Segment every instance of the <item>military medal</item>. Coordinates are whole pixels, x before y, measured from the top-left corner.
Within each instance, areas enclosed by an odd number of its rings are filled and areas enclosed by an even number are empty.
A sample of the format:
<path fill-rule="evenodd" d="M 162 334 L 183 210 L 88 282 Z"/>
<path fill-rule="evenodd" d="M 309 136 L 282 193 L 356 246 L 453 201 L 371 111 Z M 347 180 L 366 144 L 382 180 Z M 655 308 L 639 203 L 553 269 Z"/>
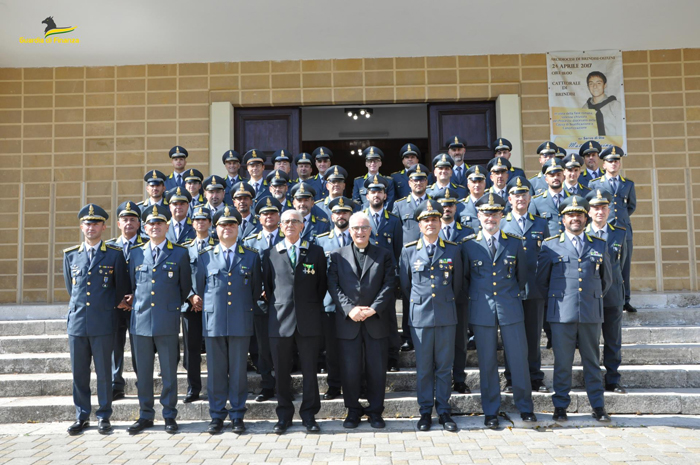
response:
<path fill-rule="evenodd" d="M 444 278 L 443 285 L 447 285 L 448 283 L 449 275 L 449 271 L 445 271 L 444 274 Z"/>
<path fill-rule="evenodd" d="M 304 274 L 315 274 L 314 264 L 303 264 L 304 269 L 303 270 Z"/>
<path fill-rule="evenodd" d="M 169 271 L 168 273 L 168 277 L 171 278 L 173 278 L 174 274 L 172 271 Z"/>

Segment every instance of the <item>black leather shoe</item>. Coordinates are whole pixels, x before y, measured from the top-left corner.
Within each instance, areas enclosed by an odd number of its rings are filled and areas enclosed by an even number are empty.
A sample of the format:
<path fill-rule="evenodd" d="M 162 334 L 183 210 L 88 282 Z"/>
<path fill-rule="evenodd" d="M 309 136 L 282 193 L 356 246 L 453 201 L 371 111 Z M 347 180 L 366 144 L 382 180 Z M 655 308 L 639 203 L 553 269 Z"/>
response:
<path fill-rule="evenodd" d="M 308 433 L 320 433 L 320 428 L 318 424 L 314 418 L 313 418 L 306 420 L 302 421 L 302 424 L 306 429 Z"/>
<path fill-rule="evenodd" d="M 208 433 L 212 435 L 214 435 L 221 434 L 223 430 L 224 426 L 224 422 L 222 419 L 214 418 L 210 423 L 206 431 Z"/>
<path fill-rule="evenodd" d="M 68 434 L 72 436 L 75 435 L 81 434 L 83 431 L 89 427 L 89 421 L 87 420 L 76 420 L 67 430 Z"/>
<path fill-rule="evenodd" d="M 120 400 L 125 398 L 125 394 L 124 390 L 113 390 L 113 399 L 111 400 L 115 401 Z"/>
<path fill-rule="evenodd" d="M 525 422 L 537 422 L 537 419 L 534 413 L 530 412 L 522 412 L 520 415 L 522 420 Z"/>
<path fill-rule="evenodd" d="M 135 423 L 128 427 L 127 430 L 129 434 L 136 434 L 148 428 L 153 427 L 154 424 L 152 420 L 138 419 Z"/>
<path fill-rule="evenodd" d="M 555 409 L 552 417 L 553 421 L 567 421 L 568 419 L 566 408 L 560 407 L 555 408 Z"/>
<path fill-rule="evenodd" d="M 594 408 L 592 415 L 593 418 L 600 422 L 610 422 L 611 420 L 610 416 L 607 413 L 604 408 L 600 407 L 596 408 Z"/>
<path fill-rule="evenodd" d="M 448 431 L 449 432 L 456 432 L 458 429 L 456 424 L 448 413 L 444 413 L 439 416 L 439 423 L 443 426 L 444 430 Z"/>
<path fill-rule="evenodd" d="M 606 384 L 605 386 L 605 390 L 609 392 L 612 392 L 621 394 L 625 394 L 627 393 L 626 389 L 618 384 Z"/>
<path fill-rule="evenodd" d="M 429 431 L 431 428 L 432 422 L 432 418 L 430 413 L 423 413 L 425 414 L 421 414 L 421 417 L 417 425 L 419 431 Z"/>
<path fill-rule="evenodd" d="M 462 382 L 454 382 L 453 386 L 453 390 L 461 394 L 471 394 L 471 393 L 470 389 L 466 383 Z"/>
<path fill-rule="evenodd" d="M 179 427 L 175 419 L 173 418 L 165 418 L 164 421 L 165 421 L 165 425 L 164 429 L 166 433 L 173 434 L 177 433 L 179 429 Z"/>
<path fill-rule="evenodd" d="M 246 430 L 245 425 L 243 419 L 239 418 L 237 418 L 232 420 L 231 424 L 232 432 L 237 434 L 241 434 Z"/>
<path fill-rule="evenodd" d="M 497 429 L 499 426 L 499 421 L 497 416 L 493 415 L 487 415 L 484 422 L 485 426 L 490 429 Z"/>
<path fill-rule="evenodd" d="M 385 428 L 386 424 L 381 415 L 377 414 L 370 414 L 369 417 L 370 426 L 373 428 L 380 429 Z"/>
<path fill-rule="evenodd" d="M 545 386 L 543 382 L 540 381 L 532 383 L 532 392 L 548 393 L 549 389 Z"/>
<path fill-rule="evenodd" d="M 467 350 L 476 350 L 476 346 L 474 337 L 472 335 L 469 340 L 467 344 Z"/>
<path fill-rule="evenodd" d="M 341 389 L 336 387 L 329 387 L 326 393 L 325 392 L 322 396 L 323 400 L 332 400 L 340 396 L 341 394 Z"/>
<path fill-rule="evenodd" d="M 258 396 L 256 396 L 255 401 L 258 402 L 263 402 L 268 400 L 275 396 L 275 394 L 274 389 L 267 388 L 263 388 Z"/>
<path fill-rule="evenodd" d="M 247 371 L 250 372 L 255 372 L 257 371 L 257 367 L 251 362 L 253 361 L 248 360 L 247 365 Z"/>
<path fill-rule="evenodd" d="M 506 384 L 503 390 L 504 393 L 513 393 L 513 390 L 512 385 Z"/>
<path fill-rule="evenodd" d="M 627 303 L 623 306 L 623 310 L 630 313 L 636 313 L 637 311 L 638 310 L 629 303 Z"/>
<path fill-rule="evenodd" d="M 360 417 L 358 414 L 354 413 L 348 413 L 343 423 L 343 427 L 349 429 L 353 429 L 358 427 L 361 421 Z"/>
<path fill-rule="evenodd" d="M 279 435 L 284 434 L 287 430 L 292 424 L 292 421 L 284 421 L 280 420 L 274 425 L 273 430 L 274 433 Z"/>
<path fill-rule="evenodd" d="M 398 361 L 396 360 L 389 360 L 388 365 L 387 371 L 390 372 L 399 372 L 400 370 L 398 366 Z"/>
<path fill-rule="evenodd" d="M 414 347 L 411 341 L 406 341 L 400 346 L 400 350 L 403 352 L 414 350 Z"/>
<path fill-rule="evenodd" d="M 188 394 L 183 401 L 185 403 L 191 403 L 195 401 L 201 400 L 199 394 Z"/>
<path fill-rule="evenodd" d="M 552 349 L 552 342 L 551 338 L 548 338 L 546 344 L 546 349 Z"/>
<path fill-rule="evenodd" d="M 99 419 L 98 422 L 98 433 L 104 435 L 109 434 L 112 430 L 112 426 L 109 420 L 107 419 Z"/>

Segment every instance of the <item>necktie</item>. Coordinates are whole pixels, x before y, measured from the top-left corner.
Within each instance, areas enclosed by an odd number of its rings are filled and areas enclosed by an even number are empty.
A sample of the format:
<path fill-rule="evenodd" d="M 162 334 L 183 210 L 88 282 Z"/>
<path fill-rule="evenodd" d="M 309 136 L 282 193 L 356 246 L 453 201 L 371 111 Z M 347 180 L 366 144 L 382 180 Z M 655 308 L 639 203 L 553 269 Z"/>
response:
<path fill-rule="evenodd" d="M 488 241 L 488 246 L 491 254 L 491 258 L 494 258 L 496 253 L 496 249 L 495 240 L 492 236 Z"/>
<path fill-rule="evenodd" d="M 130 245 L 131 247 L 131 242 L 129 241 L 125 241 L 123 245 L 123 252 L 125 257 L 128 257 L 129 253 Z"/>
<path fill-rule="evenodd" d="M 231 265 L 231 250 L 229 249 L 226 250 L 225 258 L 226 262 L 227 270 L 230 269 Z"/>
<path fill-rule="evenodd" d="M 157 247 L 154 249 L 153 256 L 154 263 L 156 263 L 158 260 L 160 252 L 160 248 L 158 247 Z"/>
<path fill-rule="evenodd" d="M 603 236 L 603 230 L 598 230 L 597 233 L 597 237 L 601 238 L 602 240 Z"/>
<path fill-rule="evenodd" d="M 296 267 L 297 256 L 296 255 L 296 249 L 295 251 L 296 246 L 292 244 L 290 254 L 290 258 L 292 265 L 293 268 Z"/>
<path fill-rule="evenodd" d="M 618 185 L 617 182 L 617 178 L 611 178 L 610 183 L 614 194 L 617 194 Z"/>
<path fill-rule="evenodd" d="M 444 230 L 445 239 L 450 240 L 451 240 L 451 226 L 449 225 L 445 227 Z"/>
<path fill-rule="evenodd" d="M 581 243 L 580 238 L 575 237 L 571 239 L 577 252 L 580 257 L 581 253 Z"/>
<path fill-rule="evenodd" d="M 242 234 L 245 230 L 248 222 L 248 220 L 244 219 L 242 221 L 240 229 L 240 230 Z"/>
<path fill-rule="evenodd" d="M 181 233 L 181 229 L 182 227 L 180 223 L 176 223 L 175 228 L 175 232 L 176 240 L 180 240 L 179 239 Z"/>
<path fill-rule="evenodd" d="M 341 233 L 342 245 L 343 247 L 347 245 L 347 237 L 345 233 Z"/>
<path fill-rule="evenodd" d="M 379 224 L 379 220 L 380 216 L 379 213 L 375 213 L 374 216 L 374 220 L 376 225 L 378 226 Z"/>
<path fill-rule="evenodd" d="M 518 219 L 518 223 L 520 227 L 521 231 L 525 232 L 524 231 L 524 219 L 525 218 L 521 217 Z"/>
<path fill-rule="evenodd" d="M 177 174 L 176 179 L 177 177 L 176 182 L 178 186 L 182 187 L 182 178 L 181 174 Z"/>
<path fill-rule="evenodd" d="M 430 244 L 427 246 L 427 250 L 429 257 L 432 257 L 434 254 L 435 244 Z"/>
<path fill-rule="evenodd" d="M 269 234 L 265 237 L 267 237 L 267 248 L 270 248 L 272 244 L 272 234 Z"/>
<path fill-rule="evenodd" d="M 553 199 L 556 207 L 558 208 L 560 204 L 560 194 L 554 194 Z"/>
<path fill-rule="evenodd" d="M 200 251 L 202 250 L 204 241 L 202 240 L 198 240 L 197 243 L 197 247 L 198 251 Z"/>
<path fill-rule="evenodd" d="M 569 189 L 569 190 L 572 195 L 576 195 L 577 194 L 577 190 L 576 186 L 574 186 Z"/>
<path fill-rule="evenodd" d="M 462 172 L 463 168 L 462 166 L 459 166 L 455 168 L 456 173 L 458 177 L 460 177 L 462 176 Z"/>
<path fill-rule="evenodd" d="M 95 253 L 95 249 L 93 248 L 89 248 L 88 250 L 88 254 L 89 268 L 90 266 L 91 268 Z"/>

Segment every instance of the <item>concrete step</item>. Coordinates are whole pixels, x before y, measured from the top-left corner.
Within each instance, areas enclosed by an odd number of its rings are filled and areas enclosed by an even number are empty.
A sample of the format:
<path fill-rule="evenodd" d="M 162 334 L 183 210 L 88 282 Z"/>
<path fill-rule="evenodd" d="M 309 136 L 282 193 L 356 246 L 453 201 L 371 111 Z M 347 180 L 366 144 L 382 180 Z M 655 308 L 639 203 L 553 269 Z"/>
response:
<path fill-rule="evenodd" d="M 649 414 L 680 414 L 695 415 L 700 413 L 700 389 L 681 389 L 672 391 L 651 389 L 622 394 L 605 393 L 606 408 L 610 414 L 634 414 L 643 412 Z M 75 420 L 75 410 L 71 396 L 46 397 L 5 398 L 0 399 L 0 423 L 12 423 L 70 421 Z M 420 414 L 414 392 L 401 392 L 386 394 L 384 418 L 411 418 Z M 449 401 L 455 414 L 481 414 L 480 394 L 454 394 Z M 182 395 L 178 404 L 178 420 L 210 421 L 208 402 L 202 401 L 189 404 L 182 404 Z M 139 417 L 138 399 L 132 397 L 113 403 L 112 421 L 133 421 Z M 259 403 L 254 401 L 252 395 L 248 398 L 246 420 L 263 419 L 272 420 L 276 419 L 275 409 L 277 405 L 275 400 Z M 321 402 L 321 409 L 315 418 L 322 419 L 342 419 L 347 413 L 341 398 L 333 400 Z M 572 390 L 569 412 L 589 413 L 591 409 L 584 391 Z M 549 412 L 553 410 L 550 394 L 533 393 L 534 412 Z M 512 395 L 501 394 L 502 411 L 515 412 Z M 156 419 L 161 421 L 161 405 L 155 402 Z M 96 408 L 97 399 L 92 397 L 93 413 Z M 295 406 L 298 412 L 301 401 L 296 399 Z M 539 413 L 544 420 L 545 413 Z"/>
<path fill-rule="evenodd" d="M 619 369 L 622 376 L 621 384 L 630 389 L 657 389 L 700 388 L 700 365 L 661 366 L 657 365 L 643 365 L 641 366 L 623 366 Z M 36 396 L 72 396 L 72 375 L 68 373 L 44 373 L 42 374 L 22 374 L 0 375 L 0 397 L 17 397 L 20 393 L 23 397 Z M 416 371 L 412 369 L 403 369 L 397 373 L 387 373 L 387 392 L 403 392 L 416 390 Z M 480 374 L 478 368 L 470 367 L 465 370 L 468 384 L 475 393 L 480 389 Z M 136 384 L 137 378 L 133 372 L 124 373 L 126 394 L 135 396 L 137 392 Z M 249 371 L 248 376 L 248 388 L 250 393 L 258 393 L 261 388 L 261 376 Z M 578 366 L 573 368 L 573 388 L 581 388 L 585 387 L 582 368 Z M 183 393 L 187 392 L 187 380 L 185 372 L 179 372 L 178 377 L 178 392 Z M 303 378 L 301 373 L 293 373 L 292 378 L 293 389 L 297 392 L 301 392 Z M 545 376 L 544 382 L 551 390 L 553 369 L 550 365 L 542 368 Z M 319 391 L 323 393 L 328 389 L 327 374 L 318 374 Z M 162 387 L 162 379 L 154 375 L 154 390 L 159 391 Z M 207 375 L 205 371 L 202 375 L 202 393 L 206 393 Z M 96 377 L 93 371 L 91 378 L 92 393 L 96 394 Z M 501 385 L 505 386 L 504 368 L 500 368 Z"/>
<path fill-rule="evenodd" d="M 622 346 L 622 359 L 624 365 L 683 365 L 700 363 L 700 343 L 686 343 L 684 344 L 631 344 Z M 68 353 L 22 353 L 20 354 L 0 354 L 0 374 L 64 373 L 71 373 L 70 357 Z M 400 352 L 399 366 L 403 368 L 415 367 L 415 351 Z M 542 348 L 542 365 L 553 365 L 554 357 L 551 349 Z M 478 366 L 476 351 L 468 351 L 467 360 L 467 366 L 473 367 Z M 125 372 L 133 371 L 131 364 L 131 354 L 127 352 L 125 356 Z M 498 351 L 498 366 L 504 366 L 503 351 Z M 206 354 L 202 354 L 202 369 L 206 371 Z M 580 365 L 580 358 L 577 351 L 574 360 L 574 365 Z"/>
<path fill-rule="evenodd" d="M 651 344 L 672 343 L 677 344 L 692 343 L 700 341 L 700 326 L 663 326 L 655 327 L 646 326 L 642 327 L 622 327 L 622 344 Z M 60 333 L 43 335 L 22 335 L 0 336 L 0 354 L 45 353 L 54 353 L 69 352 L 68 337 L 63 329 Z M 543 331 L 540 344 L 544 347 L 548 341 Z M 131 351 L 127 335 L 127 341 L 125 345 L 125 351 Z"/>

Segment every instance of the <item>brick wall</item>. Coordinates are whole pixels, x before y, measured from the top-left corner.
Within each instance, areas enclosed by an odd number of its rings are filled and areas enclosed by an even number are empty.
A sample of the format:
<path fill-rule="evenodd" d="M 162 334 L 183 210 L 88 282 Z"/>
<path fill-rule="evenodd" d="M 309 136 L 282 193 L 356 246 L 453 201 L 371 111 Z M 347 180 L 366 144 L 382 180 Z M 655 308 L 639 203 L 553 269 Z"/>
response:
<path fill-rule="evenodd" d="M 526 173 L 532 173 L 539 167 L 533 150 L 549 136 L 545 54 L 509 55 L 153 65 L 107 67 L 0 69 L 0 156 L 4 162 L 4 187 L 0 192 L 0 302 L 50 302 L 67 300 L 62 277 L 62 249 L 80 241 L 75 212 L 87 201 L 98 203 L 110 211 L 126 199 L 140 200 L 144 195 L 142 177 L 147 168 L 170 171 L 167 150 L 175 144 L 186 146 L 190 154 L 188 165 L 208 173 L 209 103 L 228 100 L 235 106 L 299 105 L 479 100 L 492 99 L 501 94 L 521 94 Z M 635 233 L 633 284 L 634 290 L 674 290 L 698 288 L 696 206 L 700 212 L 700 201 L 686 201 L 700 191 L 700 49 L 627 52 L 623 53 L 630 157 L 624 159 L 625 174 L 637 183 L 638 209 L 633 218 Z M 108 236 L 117 235 L 114 219 L 110 219 Z"/>

